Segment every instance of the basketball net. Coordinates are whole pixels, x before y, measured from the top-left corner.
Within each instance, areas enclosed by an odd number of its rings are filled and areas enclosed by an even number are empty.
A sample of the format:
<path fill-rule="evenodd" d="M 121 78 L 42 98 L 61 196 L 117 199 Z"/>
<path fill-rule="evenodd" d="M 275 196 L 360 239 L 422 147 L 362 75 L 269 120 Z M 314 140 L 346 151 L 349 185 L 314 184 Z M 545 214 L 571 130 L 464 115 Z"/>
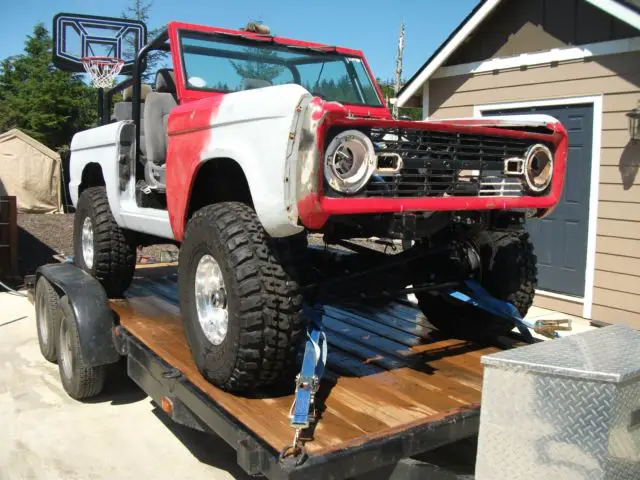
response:
<path fill-rule="evenodd" d="M 85 69 L 92 79 L 92 85 L 96 88 L 112 88 L 116 76 L 120 73 L 125 62 L 121 59 L 112 57 L 94 56 L 81 58 Z"/>

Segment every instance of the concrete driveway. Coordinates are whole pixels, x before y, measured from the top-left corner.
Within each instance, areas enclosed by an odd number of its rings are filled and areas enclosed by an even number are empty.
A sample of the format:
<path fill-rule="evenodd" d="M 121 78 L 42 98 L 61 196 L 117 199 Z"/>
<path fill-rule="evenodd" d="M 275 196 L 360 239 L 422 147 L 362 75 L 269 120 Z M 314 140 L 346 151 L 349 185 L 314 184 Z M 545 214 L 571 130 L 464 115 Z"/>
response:
<path fill-rule="evenodd" d="M 24 298 L 0 292 L 0 479 L 106 479 L 217 479 L 250 479 L 237 465 L 235 451 L 221 439 L 173 424 L 134 383 L 124 376 L 108 384 L 103 395 L 90 402 L 78 402 L 67 396 L 60 384 L 57 365 L 49 363 L 41 356 L 38 345 L 33 306 Z"/>
<path fill-rule="evenodd" d="M 49 363 L 40 355 L 33 307 L 26 298 L 0 292 L 0 480 L 29 479 L 103 479 L 107 480 L 142 479 L 250 479 L 237 465 L 235 451 L 219 438 L 176 425 L 124 374 L 110 377 L 102 395 L 88 402 L 78 402 L 67 396 L 60 383 L 57 365 Z M 465 474 L 473 473 L 476 443 L 472 439 L 449 445 L 425 454 L 422 460 Z M 393 467 L 360 476 L 361 480 L 375 480 L 388 479 Z M 574 333 L 591 328 L 586 320 L 574 319 Z M 530 315 L 567 317 L 562 314 L 532 309 Z M 450 474 L 434 472 L 430 479 L 451 479 Z"/>

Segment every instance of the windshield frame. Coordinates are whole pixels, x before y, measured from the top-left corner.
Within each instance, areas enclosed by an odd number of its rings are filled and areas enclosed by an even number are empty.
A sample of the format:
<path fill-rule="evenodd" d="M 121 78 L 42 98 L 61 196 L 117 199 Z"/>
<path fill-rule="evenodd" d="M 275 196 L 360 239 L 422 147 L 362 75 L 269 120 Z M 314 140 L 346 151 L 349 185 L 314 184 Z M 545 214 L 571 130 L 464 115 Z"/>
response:
<path fill-rule="evenodd" d="M 187 67 L 183 45 L 183 38 L 191 38 L 209 40 L 223 44 L 254 46 L 258 47 L 270 45 L 274 47 L 271 51 L 283 51 L 292 53 L 298 50 L 302 56 L 306 52 L 313 52 L 318 55 L 317 59 L 310 56 L 307 62 L 280 62 L 291 71 L 294 83 L 301 85 L 300 73 L 296 67 L 297 64 L 321 63 L 324 56 L 327 61 L 344 61 L 346 72 L 353 89 L 353 93 L 363 99 L 363 102 L 350 102 L 328 99 L 326 101 L 337 101 L 346 105 L 377 110 L 388 110 L 383 100 L 383 96 L 364 56 L 360 51 L 282 38 L 239 31 L 220 29 L 212 27 L 188 26 L 182 24 L 175 27 L 175 44 L 179 48 L 172 48 L 177 55 L 179 62 L 174 62 L 180 69 L 182 80 L 182 86 L 185 91 L 200 92 L 200 98 L 205 94 L 226 94 L 243 90 L 229 90 L 195 86 L 187 83 Z M 367 103 L 360 77 L 363 72 L 378 103 Z M 362 63 L 363 70 L 361 74 L 357 73 L 349 58 L 355 59 Z M 224 57 L 229 53 L 218 49 L 212 56 Z M 216 51 L 215 44 L 210 50 Z M 230 54 L 229 58 L 238 58 Z"/>

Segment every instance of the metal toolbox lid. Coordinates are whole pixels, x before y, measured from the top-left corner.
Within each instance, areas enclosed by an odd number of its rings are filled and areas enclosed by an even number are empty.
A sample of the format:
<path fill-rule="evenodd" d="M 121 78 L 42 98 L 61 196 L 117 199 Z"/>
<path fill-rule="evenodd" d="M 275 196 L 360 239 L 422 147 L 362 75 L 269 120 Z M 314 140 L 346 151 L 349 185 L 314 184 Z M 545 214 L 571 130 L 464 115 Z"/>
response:
<path fill-rule="evenodd" d="M 640 376 L 640 332 L 624 325 L 614 325 L 577 334 L 554 340 L 546 341 L 481 357 L 483 364 L 498 367 L 518 367 L 531 372 L 600 381 L 618 383 Z"/>

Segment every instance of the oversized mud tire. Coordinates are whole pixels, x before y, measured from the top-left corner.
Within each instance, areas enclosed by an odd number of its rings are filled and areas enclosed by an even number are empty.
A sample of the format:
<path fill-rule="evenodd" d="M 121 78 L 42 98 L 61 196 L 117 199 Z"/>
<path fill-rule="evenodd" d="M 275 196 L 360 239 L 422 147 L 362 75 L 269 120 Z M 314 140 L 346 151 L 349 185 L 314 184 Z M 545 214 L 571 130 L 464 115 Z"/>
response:
<path fill-rule="evenodd" d="M 50 362 L 55 363 L 57 359 L 56 348 L 59 325 L 59 308 L 58 304 L 59 296 L 49 281 L 42 275 L 38 280 L 35 291 L 35 308 L 38 339 L 40 350 L 44 358 Z"/>
<path fill-rule="evenodd" d="M 129 286 L 133 277 L 136 261 L 136 247 L 133 233 L 120 228 L 115 221 L 110 209 L 105 187 L 90 187 L 83 191 L 79 198 L 74 221 L 74 263 L 100 281 L 109 297 L 120 297 Z"/>
<path fill-rule="evenodd" d="M 269 238 L 254 212 L 248 205 L 236 202 L 225 202 L 204 207 L 195 213 L 188 223 L 179 255 L 179 285 L 180 303 L 186 337 L 197 367 L 208 380 L 226 390 L 235 391 L 255 390 L 267 385 L 282 381 L 294 371 L 290 366 L 296 360 L 303 333 L 302 299 L 297 290 L 296 276 L 293 271 L 293 247 L 290 242 Z"/>
<path fill-rule="evenodd" d="M 527 232 L 504 232 L 482 231 L 473 241 L 480 255 L 481 263 L 481 284 L 490 293 L 497 298 L 508 301 L 516 306 L 521 316 L 525 316 L 532 304 L 537 283 L 536 257 Z M 459 338 L 490 339 L 510 332 L 513 328 L 513 324 L 504 319 L 489 314 L 479 309 L 426 293 L 416 294 L 421 309 L 431 324 L 443 332 Z"/>
<path fill-rule="evenodd" d="M 102 392 L 106 376 L 106 366 L 91 367 L 87 364 L 81 351 L 79 334 L 77 328 L 68 299 L 64 295 L 60 300 L 60 323 L 58 334 L 57 348 L 59 373 L 64 390 L 74 399 L 79 400 L 94 397 Z"/>

